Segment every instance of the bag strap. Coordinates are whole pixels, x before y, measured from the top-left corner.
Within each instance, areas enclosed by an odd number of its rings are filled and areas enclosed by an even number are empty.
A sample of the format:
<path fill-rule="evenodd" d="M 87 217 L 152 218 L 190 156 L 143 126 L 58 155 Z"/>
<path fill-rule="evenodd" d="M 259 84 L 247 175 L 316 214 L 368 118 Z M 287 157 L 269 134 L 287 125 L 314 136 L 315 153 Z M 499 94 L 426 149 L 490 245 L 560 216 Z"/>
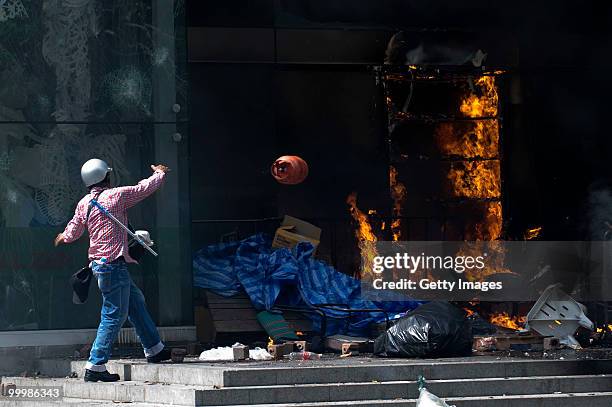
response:
<path fill-rule="evenodd" d="M 93 201 L 97 201 L 98 198 L 103 191 L 101 191 L 101 192 L 91 199 L 89 205 L 86 217 L 86 222 L 87 222 L 93 206 Z M 135 233 L 135 230 L 133 226 L 128 222 L 127 226 L 129 230 L 133 233 Z M 105 210 L 108 210 L 104 207 L 98 202 L 97 204 L 102 208 Z M 135 240 L 132 236 L 130 239 Z"/>
<path fill-rule="evenodd" d="M 96 201 L 104 190 L 102 190 L 90 200 L 87 212 L 86 219 L 86 223 L 87 223 L 92 209 L 93 205 L 91 201 L 96 200 Z"/>

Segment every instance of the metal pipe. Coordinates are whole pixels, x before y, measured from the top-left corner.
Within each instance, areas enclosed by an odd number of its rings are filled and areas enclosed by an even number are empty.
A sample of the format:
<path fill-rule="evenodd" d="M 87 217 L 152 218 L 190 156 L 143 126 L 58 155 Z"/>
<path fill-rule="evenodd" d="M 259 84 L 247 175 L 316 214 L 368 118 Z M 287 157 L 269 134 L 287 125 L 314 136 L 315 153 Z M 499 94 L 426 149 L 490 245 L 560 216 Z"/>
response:
<path fill-rule="evenodd" d="M 139 236 L 134 233 L 125 225 L 121 222 L 105 208 L 99 203 L 95 199 L 91 199 L 91 204 L 95 206 L 103 213 L 118 225 L 122 227 L 128 234 L 153 255 L 156 257 L 159 255 L 145 243 Z"/>

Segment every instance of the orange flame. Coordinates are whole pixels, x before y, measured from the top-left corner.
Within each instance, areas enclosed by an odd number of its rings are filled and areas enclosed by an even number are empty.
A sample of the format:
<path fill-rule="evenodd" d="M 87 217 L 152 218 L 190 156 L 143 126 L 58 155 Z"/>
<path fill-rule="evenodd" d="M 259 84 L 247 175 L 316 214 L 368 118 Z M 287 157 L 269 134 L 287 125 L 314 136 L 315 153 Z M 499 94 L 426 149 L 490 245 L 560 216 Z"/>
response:
<path fill-rule="evenodd" d="M 515 330 L 520 330 L 524 325 L 526 321 L 526 316 L 515 317 L 511 317 L 505 312 L 493 315 L 488 320 L 493 324 L 498 326 Z"/>
<path fill-rule="evenodd" d="M 537 227 L 529 229 L 525 232 L 524 236 L 524 240 L 531 240 L 537 238 L 540 234 L 542 229 L 541 225 L 540 227 Z"/>
<path fill-rule="evenodd" d="M 612 332 L 612 324 L 608 324 L 607 326 L 600 327 L 596 329 L 596 333 L 602 333 L 607 331 L 608 332 Z"/>
<path fill-rule="evenodd" d="M 494 76 L 481 76 L 474 84 L 481 92 L 483 96 L 479 97 L 473 93 L 463 100 L 460 107 L 460 110 L 465 116 L 474 118 L 479 117 L 496 117 L 498 113 L 498 94 Z"/>
<path fill-rule="evenodd" d="M 406 198 L 407 192 L 405 185 L 402 183 L 397 181 L 397 177 L 398 173 L 396 168 L 390 165 L 389 171 L 390 187 L 390 191 L 393 202 L 393 215 L 395 218 L 391 224 L 391 229 L 393 241 L 399 241 L 401 236 L 401 220 L 400 218 L 402 210 L 402 206 Z"/>
<path fill-rule="evenodd" d="M 460 161 L 455 161 L 451 164 L 447 177 L 450 182 L 450 189 L 453 196 L 466 199 L 489 200 L 482 203 L 482 216 L 480 220 L 467 227 L 464 234 L 467 241 L 492 241 L 488 245 L 488 256 L 487 267 L 483 270 L 466 272 L 466 278 L 471 281 L 482 281 L 489 275 L 500 273 L 512 273 L 503 266 L 505 253 L 501 242 L 496 242 L 502 235 L 503 216 L 501 202 L 501 179 L 499 155 L 499 130 L 498 109 L 499 97 L 494 76 L 482 76 L 475 81 L 474 90 L 461 100 L 459 111 L 462 115 L 469 118 L 484 118 L 483 120 L 455 123 L 442 123 L 436 130 L 436 141 L 443 155 L 459 157 Z M 465 251 L 477 251 L 477 247 L 468 247 Z"/>
<path fill-rule="evenodd" d="M 267 345 L 268 347 L 274 345 L 274 340 L 270 337 L 269 336 Z"/>
<path fill-rule="evenodd" d="M 357 222 L 358 226 L 355 232 L 362 259 L 362 275 L 365 275 L 373 270 L 374 257 L 377 257 L 376 243 L 378 239 L 374 233 L 368 216 L 357 207 L 357 193 L 353 192 L 348 196 L 346 201 L 349 206 L 349 210 L 353 219 Z M 377 213 L 370 209 L 369 214 Z"/>
<path fill-rule="evenodd" d="M 499 127 L 496 120 L 478 120 L 471 122 L 445 122 L 440 124 L 436 127 L 435 134 L 436 142 L 442 154 L 448 156 L 460 156 L 466 158 L 477 158 L 492 159 L 497 158 L 498 154 L 499 136 Z"/>
<path fill-rule="evenodd" d="M 461 161 L 452 164 L 447 178 L 451 181 L 453 195 L 457 197 L 470 198 L 499 198 L 501 194 L 500 163 L 496 160 L 494 161 Z"/>

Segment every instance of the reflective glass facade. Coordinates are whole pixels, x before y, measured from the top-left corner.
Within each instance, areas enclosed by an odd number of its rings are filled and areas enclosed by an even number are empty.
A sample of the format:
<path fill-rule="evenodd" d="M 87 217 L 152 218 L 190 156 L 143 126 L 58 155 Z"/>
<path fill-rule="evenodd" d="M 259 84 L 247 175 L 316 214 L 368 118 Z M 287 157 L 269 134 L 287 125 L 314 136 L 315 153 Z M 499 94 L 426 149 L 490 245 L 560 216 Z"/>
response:
<path fill-rule="evenodd" d="M 148 257 L 132 271 L 133 277 L 143 290 L 155 319 L 160 325 L 192 324 L 190 275 L 187 116 L 186 38 L 184 0 L 0 0 L 0 182 L 0 330 L 95 328 L 99 320 L 100 299 L 94 282 L 90 290 L 90 299 L 86 305 L 73 305 L 68 277 L 87 262 L 87 235 L 72 245 L 53 248 L 53 239 L 72 217 L 77 202 L 87 191 L 81 183 L 79 172 L 82 163 L 92 157 L 105 158 L 114 169 L 113 185 L 134 184 L 151 173 L 150 164 L 164 163 L 173 169 L 164 188 L 130 211 L 130 221 L 136 228 L 149 230 L 158 247 L 159 258 Z"/>

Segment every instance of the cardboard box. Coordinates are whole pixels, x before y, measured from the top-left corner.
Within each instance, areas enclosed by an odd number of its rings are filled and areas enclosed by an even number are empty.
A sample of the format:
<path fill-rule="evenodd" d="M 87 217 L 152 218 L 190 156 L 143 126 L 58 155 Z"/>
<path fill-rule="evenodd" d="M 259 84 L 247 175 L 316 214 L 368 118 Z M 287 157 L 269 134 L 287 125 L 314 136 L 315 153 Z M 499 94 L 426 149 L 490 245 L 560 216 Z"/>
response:
<path fill-rule="evenodd" d="M 305 241 L 311 242 L 315 248 L 315 253 L 320 241 L 321 229 L 309 223 L 293 217 L 286 215 L 281 225 L 276 231 L 272 245 L 273 248 L 292 248 L 300 242 Z"/>

